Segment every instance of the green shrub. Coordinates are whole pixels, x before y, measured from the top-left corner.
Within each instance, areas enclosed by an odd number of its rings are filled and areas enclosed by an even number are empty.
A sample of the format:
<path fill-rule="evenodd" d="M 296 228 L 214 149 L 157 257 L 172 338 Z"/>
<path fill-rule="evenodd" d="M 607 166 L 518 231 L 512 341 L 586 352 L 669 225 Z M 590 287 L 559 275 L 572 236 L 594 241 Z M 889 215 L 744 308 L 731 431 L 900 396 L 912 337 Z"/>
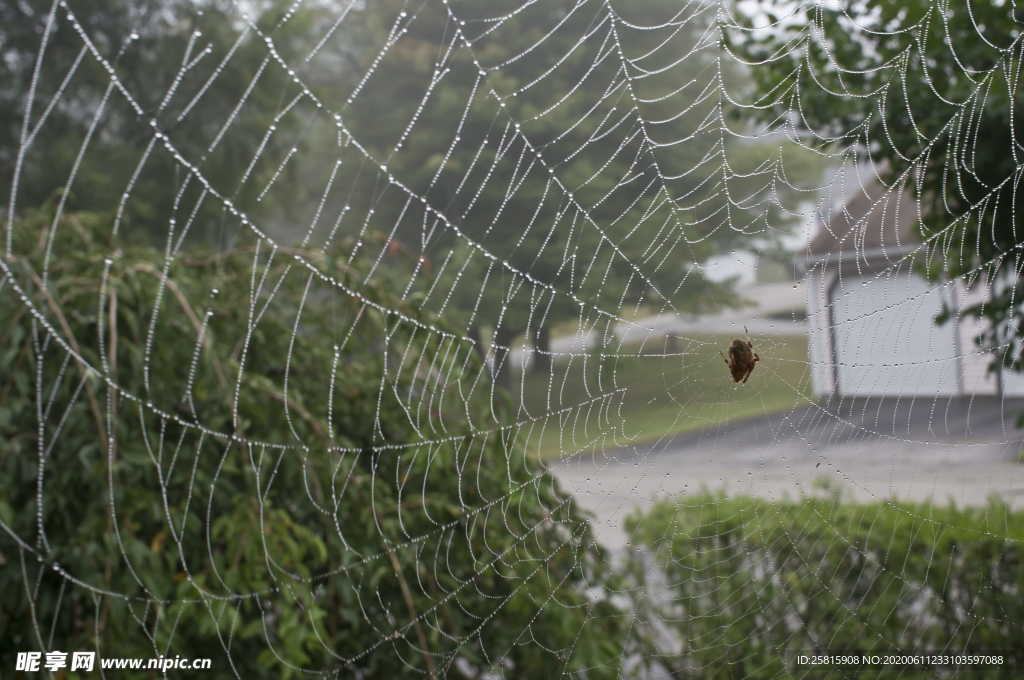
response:
<path fill-rule="evenodd" d="M 664 661 L 677 678 L 870 677 L 877 678 L 948 677 L 954 670 L 872 665 L 863 676 L 853 667 L 833 668 L 798 665 L 799 654 L 833 654 L 996 653 L 1005 656 L 1005 664 L 969 667 L 970 677 L 1017 677 L 1024 666 L 1024 571 L 1020 544 L 1024 536 L 1024 514 L 995 501 L 980 509 L 883 502 L 864 505 L 841 502 L 838 496 L 781 502 L 706 494 L 657 503 L 647 514 L 631 516 L 627 522 L 632 541 L 648 551 L 667 578 L 666 592 L 650 596 L 647 615 L 669 627 L 679 647 Z M 640 575 L 644 565 L 638 558 L 631 567 Z"/>
<path fill-rule="evenodd" d="M 0 298 L 0 520 L 0 657 L 6 664 L 18 650 L 98 650 L 102 656 L 166 656 L 212 657 L 214 677 L 291 677 L 303 669 L 366 677 L 483 672 L 496 666 L 519 677 L 554 677 L 588 667 L 588 677 L 614 677 L 628 635 L 620 610 L 608 601 L 611 582 L 586 520 L 550 475 L 513 446 L 515 432 L 495 429 L 495 422 L 510 422 L 499 395 L 493 403 L 477 352 L 398 294 L 386 271 L 366 283 L 369 262 L 347 260 L 352 244 L 339 244 L 339 254 L 252 246 L 224 252 L 127 247 L 111 254 L 96 235 L 109 232 L 108 217 L 82 213 L 66 216 L 51 234 L 50 215 L 38 213 L 20 223 Z M 380 253 L 385 239 L 369 234 L 367 252 Z"/>

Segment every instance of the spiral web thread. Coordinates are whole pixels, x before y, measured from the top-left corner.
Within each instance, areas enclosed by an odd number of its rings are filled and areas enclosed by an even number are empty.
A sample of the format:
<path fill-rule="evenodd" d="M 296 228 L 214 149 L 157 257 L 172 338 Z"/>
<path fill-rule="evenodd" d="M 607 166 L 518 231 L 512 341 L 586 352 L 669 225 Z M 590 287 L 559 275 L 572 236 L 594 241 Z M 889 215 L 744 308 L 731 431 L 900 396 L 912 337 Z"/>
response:
<path fill-rule="evenodd" d="M 567 460 L 580 452 L 599 470 L 635 456 L 646 467 L 668 438 L 648 443 L 627 416 L 632 388 L 619 381 L 628 366 L 655 364 L 665 391 L 647 403 L 687 415 L 688 396 L 706 387 L 691 371 L 710 361 L 729 379 L 706 334 L 656 330 L 648 317 L 685 314 L 698 307 L 688 296 L 713 243 L 719 250 L 761 245 L 791 235 L 795 223 L 822 223 L 854 264 L 840 272 L 840 293 L 812 311 L 811 327 L 829 333 L 859 323 L 855 342 L 870 342 L 879 323 L 897 323 L 891 313 L 868 311 L 865 317 L 835 315 L 844 293 L 842 276 L 861 278 L 862 286 L 906 278 L 916 266 L 957 265 L 956 273 L 892 303 L 907 311 L 929 296 L 1014 276 L 1020 262 L 1018 248 L 981 261 L 964 251 L 965 233 L 996 218 L 1004 196 L 1017 190 L 1021 163 L 941 227 L 905 243 L 897 230 L 872 247 L 893 251 L 883 267 L 869 265 L 865 216 L 841 231 L 834 208 L 856 193 L 869 194 L 873 213 L 911 208 L 921 215 L 924 197 L 977 179 L 972 151 L 991 89 L 1002 83 L 1014 92 L 1021 68 L 1021 45 L 989 43 L 982 26 L 976 38 L 991 46 L 991 63 L 981 70 L 952 56 L 971 85 L 967 97 L 951 102 L 914 57 L 927 29 L 952 9 L 934 2 L 925 20 L 898 29 L 907 36 L 907 53 L 874 68 L 887 87 L 873 92 L 828 90 L 869 120 L 889 120 L 908 81 L 925 80 L 948 119 L 885 171 L 870 165 L 870 149 L 893 144 L 884 126 L 882 140 L 868 124 L 840 131 L 815 130 L 802 111 L 802 90 L 829 87 L 812 66 L 792 72 L 771 93 L 754 92 L 749 75 L 782 57 L 827 42 L 822 23 L 793 32 L 786 54 L 752 61 L 734 46 L 780 30 L 785 21 L 729 2 L 297 3 L 267 15 L 240 1 L 226 14 L 194 12 L 195 29 L 171 79 L 128 82 L 120 73 L 156 28 L 141 26 L 122 45 L 100 43 L 68 2 L 59 1 L 44 16 L 18 146 L 13 152 L 0 292 L 24 312 L 32 334 L 37 459 L 31 532 L 4 520 L 6 568 L 18 570 L 37 648 L 60 649 L 63 620 L 79 616 L 38 595 L 42 582 L 94 600 L 97 621 L 108 599 L 126 608 L 153 655 L 189 654 L 177 646 L 179 618 L 195 615 L 208 620 L 219 638 L 219 668 L 243 678 L 230 639 L 247 624 L 242 602 L 263 611 L 266 663 L 310 673 L 348 672 L 390 657 L 419 674 L 469 673 L 467 667 L 515 678 L 516 650 L 558 660 L 557 673 L 580 673 L 575 642 L 596 618 L 594 601 L 566 605 L 561 596 L 575 578 L 587 583 L 585 523 L 570 496 L 544 496 L 542 513 L 523 518 L 526 500 L 554 484 L 538 451 Z M 125 144 L 135 155 L 134 170 L 111 180 L 123 188 L 81 286 L 91 298 L 92 336 L 70 336 L 62 304 L 46 293 L 75 246 L 65 217 L 73 213 L 77 173 L 111 118 L 134 119 L 143 131 Z M 305 528 L 325 538 L 328 569 L 303 573 L 279 561 L 272 541 L 262 541 L 264 588 L 240 588 L 228 577 L 197 577 L 230 569 L 231 541 L 218 534 L 217 515 L 247 503 L 264 523 L 285 496 L 313 511 Z M 833 357 L 769 360 L 777 341 L 756 340 L 762 359 L 753 376 L 775 376 L 801 406 L 782 412 L 770 436 L 802 439 L 811 449 L 848 436 L 928 445 L 929 438 L 855 419 L 841 401 L 816 401 L 809 376 L 838 370 Z M 115 588 L 71 566 L 91 560 L 50 542 L 48 481 L 52 469 L 82 465 L 82 474 L 101 474 L 104 496 L 78 499 L 85 512 L 102 506 L 117 554 Z M 56 175 L 66 177 L 36 254 L 18 234 L 23 175 L 40 140 L 61 135 L 52 112 L 69 107 L 87 123 Z M 321 649 L 297 656 L 282 644 L 271 620 L 280 600 L 315 606 L 325 584 L 353 592 L 353 625 L 375 641 L 343 652 L 321 637 Z M 249 307 L 226 343 L 235 347 L 234 374 L 226 375 L 217 419 L 196 409 L 192 388 L 211 370 L 205 359 L 221 288 L 246 287 Z M 128 271 L 147 273 L 155 284 L 143 321 L 144 359 L 127 378 L 117 364 L 114 284 Z M 174 274 L 188 269 L 188 234 L 204 228 L 200 211 L 216 207 L 218 236 L 252 255 L 246 272 L 201 270 L 205 290 L 176 284 Z M 129 218 L 138 184 L 158 158 L 176 173 L 164 188 L 172 213 L 155 216 L 162 259 L 135 260 Z M 262 88 L 279 88 L 279 102 L 257 143 L 236 159 L 237 183 L 218 186 L 206 169 L 230 142 Z M 367 349 L 377 356 L 371 422 L 358 443 L 337 420 L 352 363 Z M 363 508 L 378 534 L 373 552 L 349 545 L 347 477 L 369 460 L 373 486 L 395 507 Z M 257 59 L 233 106 L 205 133 L 189 127 L 204 99 L 226 85 L 231 59 Z M 153 536 L 135 537 L 133 523 L 157 522 L 183 587 L 151 584 L 135 543 L 158 548 Z M 278 439 L 250 436 L 245 393 L 257 375 L 280 397 L 271 405 L 282 425 Z M 269 365 L 245 359 L 260 344 L 259 322 L 269 310 L 285 310 L 291 329 L 286 352 Z M 921 352 L 910 359 L 874 358 L 911 371 L 911 380 L 937 365 L 1017 350 L 1010 337 L 993 347 L 960 347 L 944 357 Z M 417 59 L 409 81 L 419 86 L 394 105 L 377 130 L 370 102 L 397 64 Z M 94 396 L 95 466 L 61 447 Z M 573 606 L 585 612 L 578 634 L 554 645 L 539 622 L 555 608 Z M 452 479 L 458 519 L 434 519 L 425 497 L 439 478 Z M 831 167 L 826 179 L 801 183 L 787 169 L 788 149 Z M 144 445 L 150 466 L 127 487 L 117 462 L 122 447 Z M 623 674 L 645 660 L 679 652 L 625 648 L 603 670 Z M 455 627 L 444 616 L 471 595 L 490 597 L 487 610 L 474 603 L 473 626 Z M 76 94 L 77 74 L 99 67 L 107 84 L 95 99 Z M 657 627 L 668 611 L 620 606 L 633 628 Z M 927 403 L 929 432 L 948 430 L 940 394 L 907 398 Z M 260 210 L 274 201 L 285 205 L 299 180 L 308 204 L 293 206 L 289 221 Z M 248 489 L 218 489 L 220 469 L 239 458 Z M 500 494 L 477 489 L 482 468 L 508 469 Z M 159 366 L 162 342 L 189 347 L 187 365 Z M 150 494 L 149 518 L 125 517 L 127 494 Z M 54 36 L 74 36 L 74 60 L 50 62 Z M 471 564 L 446 564 L 444 553 L 462 532 Z M 941 189 L 924 182 L 926 165 L 945 153 Z M 305 10 L 317 11 L 297 50 L 291 25 Z M 832 469 L 867 498 L 884 501 L 886 492 Z M 307 326 L 305 310 L 330 309 L 335 326 Z M 478 521 L 487 531 L 507 532 L 496 548 L 465 528 Z M 957 445 L 1008 445 L 1017 440 L 1005 422 L 1000 439 L 966 440 Z M 303 381 L 297 396 L 288 378 L 307 363 L 320 383 Z M 858 548 L 827 516 L 828 543 Z M 560 322 L 563 333 L 539 349 L 538 329 Z M 206 46 L 204 31 L 228 31 L 223 51 Z M 365 575 L 395 566 L 391 590 Z M 359 70 L 337 56 L 363 42 Z M 778 373 L 780 362 L 797 363 L 804 377 L 794 381 Z M 807 254 L 810 270 L 825 272 L 829 253 Z M 869 625 L 855 604 L 839 602 L 849 620 Z M 530 611 L 509 619 L 507 604 L 524 597 Z M 282 490 L 289 467 L 306 486 Z M 308 481 L 323 464 L 330 490 Z M 414 487 L 401 474 L 428 462 Z M 385 456 L 395 465 L 393 478 L 376 475 Z M 425 585 L 419 574 L 452 577 L 437 587 Z M 331 348 L 310 367 L 309 345 Z M 395 440 L 387 431 L 396 416 L 406 436 Z M 771 122 L 754 115 L 774 108 L 786 111 Z M 762 149 L 756 162 L 742 161 L 744 149 Z M 709 429 L 697 444 L 712 445 L 718 433 Z M 115 643 L 94 635 L 102 655 Z M 343 271 L 326 263 L 331 256 L 352 266 Z M 888 511 L 930 521 L 894 504 Z"/>

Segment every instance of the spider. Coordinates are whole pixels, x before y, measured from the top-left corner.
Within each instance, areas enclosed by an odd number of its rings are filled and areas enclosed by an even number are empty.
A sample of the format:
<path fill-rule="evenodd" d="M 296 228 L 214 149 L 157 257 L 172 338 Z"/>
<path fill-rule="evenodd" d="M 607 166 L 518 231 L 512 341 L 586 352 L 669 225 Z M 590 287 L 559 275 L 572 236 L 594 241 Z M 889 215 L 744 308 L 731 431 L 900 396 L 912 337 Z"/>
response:
<path fill-rule="evenodd" d="M 752 342 L 749 340 L 734 339 L 728 351 L 729 358 L 719 352 L 729 369 L 735 383 L 746 383 L 759 359 L 758 354 L 754 352 Z M 744 327 L 745 331 L 749 339 L 749 331 Z"/>

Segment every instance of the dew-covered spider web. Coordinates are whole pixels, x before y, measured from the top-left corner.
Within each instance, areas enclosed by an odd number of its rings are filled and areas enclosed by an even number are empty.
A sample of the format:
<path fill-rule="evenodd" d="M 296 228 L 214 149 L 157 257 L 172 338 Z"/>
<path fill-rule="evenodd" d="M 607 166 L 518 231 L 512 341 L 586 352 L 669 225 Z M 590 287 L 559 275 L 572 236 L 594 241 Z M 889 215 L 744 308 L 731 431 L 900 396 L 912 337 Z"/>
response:
<path fill-rule="evenodd" d="M 163 676 L 186 677 L 189 659 L 211 659 L 210 677 L 861 677 L 933 677 L 936 668 L 1010 678 L 1020 658 L 1023 518 L 1014 509 L 1024 484 L 1018 416 L 1024 411 L 1018 198 L 1024 152 L 1017 103 L 1024 51 L 1014 2 L 769 2 L 717 0 L 172 0 L 160 3 L 14 2 L 0 8 L 0 184 L 4 195 L 0 266 L 0 665 L 5 675 L 39 651 L 41 672 L 74 673 L 57 652 L 176 661 Z M 976 655 L 960 661 L 814 666 L 800 655 Z M 746 341 L 760 360 L 734 383 L 728 348 Z"/>

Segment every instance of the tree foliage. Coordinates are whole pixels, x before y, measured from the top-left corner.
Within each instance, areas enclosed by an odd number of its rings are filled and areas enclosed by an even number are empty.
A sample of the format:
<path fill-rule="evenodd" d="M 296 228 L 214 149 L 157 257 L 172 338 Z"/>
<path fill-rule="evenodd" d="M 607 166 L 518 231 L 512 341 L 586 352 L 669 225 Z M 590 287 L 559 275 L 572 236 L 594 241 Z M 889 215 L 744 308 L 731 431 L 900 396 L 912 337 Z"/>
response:
<path fill-rule="evenodd" d="M 729 35 L 731 49 L 759 65 L 752 70 L 759 88 L 758 111 L 766 121 L 786 121 L 809 133 L 809 143 L 835 145 L 854 155 L 866 154 L 895 193 L 908 191 L 920 205 L 917 227 L 924 247 L 918 263 L 929 276 L 962 276 L 970 286 L 985 280 L 992 290 L 988 300 L 963 312 L 988 321 L 988 329 L 977 340 L 982 347 L 999 351 L 1005 365 L 1022 368 L 1015 339 L 1024 335 L 1024 312 L 1021 307 L 1020 250 L 1024 194 L 1016 189 L 1021 176 L 1022 135 L 1017 74 L 1021 67 L 1021 13 L 1015 3 L 997 2 L 936 3 L 931 0 L 890 1 L 859 0 L 828 5 L 817 3 L 775 11 L 767 2 L 748 6 Z"/>
<path fill-rule="evenodd" d="M 103 656 L 183 655 L 214 658 L 218 674 L 233 668 L 244 677 L 297 677 L 299 669 L 339 669 L 373 677 L 415 672 L 478 677 L 494 664 L 523 677 L 553 677 L 585 667 L 591 677 L 613 676 L 629 635 L 622 611 L 607 599 L 615 587 L 586 519 L 548 473 L 510 446 L 512 435 L 493 430 L 494 408 L 475 386 L 484 368 L 474 353 L 381 284 L 364 291 L 375 304 L 343 291 L 365 275 L 366 262 L 313 251 L 191 249 L 173 256 L 140 245 L 106 260 L 94 240 L 110 216 L 74 213 L 59 221 L 62 247 L 45 287 L 37 272 L 52 215 L 40 212 L 21 221 L 5 284 L 25 294 L 0 296 L 0 313 L 7 326 L 0 349 L 0 420 L 3 541 L 0 545 L 0 627 L 5 659 L 24 649 L 98 649 Z M 422 353 L 446 356 L 453 364 L 412 370 Z M 524 636 L 543 640 L 548 653 L 522 643 Z M 437 391 L 438 371 L 448 374 L 447 387 Z M 432 394 L 429 402 L 408 399 L 417 392 Z"/>
<path fill-rule="evenodd" d="M 793 219 L 775 203 L 792 205 L 794 193 L 771 176 L 786 154 L 795 183 L 813 177 L 820 167 L 792 148 L 783 155 L 776 140 L 759 146 L 718 126 L 719 113 L 730 106 L 718 77 L 719 62 L 714 13 L 703 11 L 681 20 L 677 3 L 661 0 L 627 4 L 583 6 L 566 2 L 538 3 L 517 10 L 515 3 L 451 2 L 446 12 L 405 12 L 405 3 L 389 0 L 355 16 L 344 31 L 357 67 L 342 75 L 335 102 L 353 131 L 406 185 L 444 211 L 461 233 L 440 230 L 424 248 L 435 263 L 456 252 L 460 276 L 485 284 L 455 290 L 454 306 L 469 323 L 491 327 L 501 346 L 525 330 L 531 342 L 542 341 L 552 323 L 578 317 L 584 332 L 599 324 L 588 305 L 618 315 L 626 304 L 649 303 L 658 308 L 700 313 L 736 301 L 729 286 L 707 280 L 698 266 L 709 257 L 743 245 L 775 243 Z M 406 197 L 377 179 L 360 192 L 375 208 L 374 217 L 384 229 L 408 208 Z M 509 294 L 523 283 L 464 242 L 465 236 L 512 267 L 560 291 L 529 304 Z M 413 219 L 396 234 L 418 249 L 428 236 Z"/>
<path fill-rule="evenodd" d="M 283 233 L 297 206 L 315 202 L 310 185 L 286 169 L 279 181 L 291 185 L 286 199 L 256 200 L 278 168 L 256 162 L 259 157 L 276 158 L 291 149 L 304 124 L 301 118 L 281 115 L 296 94 L 291 76 L 268 61 L 265 47 L 239 19 L 237 4 L 220 0 L 149 2 L 109 1 L 63 6 L 45 3 L 5 3 L 0 10 L 0 36 L 7 75 L 0 84 L 0 182 L 11 192 L 3 198 L 16 214 L 58 197 L 58 208 L 76 212 L 104 212 L 120 207 L 111 235 L 132 242 L 161 242 L 169 218 L 182 205 L 198 205 L 190 222 L 189 243 L 231 245 L 240 232 L 238 221 L 217 201 L 201 200 L 212 189 L 242 206 L 273 233 Z M 319 3 L 292 13 L 287 23 L 280 20 L 292 3 L 283 0 L 263 0 L 251 4 L 256 28 L 273 29 L 277 47 L 286 54 L 300 51 L 326 17 Z M 194 173 L 182 166 L 182 158 L 194 165 Z"/>

